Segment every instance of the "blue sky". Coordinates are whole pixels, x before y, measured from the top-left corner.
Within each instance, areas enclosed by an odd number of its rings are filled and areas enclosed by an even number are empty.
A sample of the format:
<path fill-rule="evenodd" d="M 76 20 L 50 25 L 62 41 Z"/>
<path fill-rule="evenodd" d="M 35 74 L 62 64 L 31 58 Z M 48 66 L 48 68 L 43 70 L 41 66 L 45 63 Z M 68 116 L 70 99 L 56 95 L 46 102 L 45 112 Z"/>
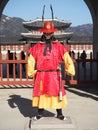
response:
<path fill-rule="evenodd" d="M 42 12 L 44 4 L 45 6 L 45 12 L 44 17 L 47 18 L 51 18 L 51 14 L 50 5 L 52 4 L 54 15 L 54 17 L 57 17 L 59 19 L 72 22 L 72 25 L 70 26 L 76 26 L 89 23 L 92 23 L 92 20 L 91 15 L 87 6 L 84 1 L 85 0 L 9 0 L 9 1 L 5 7 L 4 11 L 3 9 L 3 14 L 4 14 L 11 17 L 19 17 L 25 20 L 26 21 L 28 21 L 36 19 L 37 17 L 42 18 Z"/>

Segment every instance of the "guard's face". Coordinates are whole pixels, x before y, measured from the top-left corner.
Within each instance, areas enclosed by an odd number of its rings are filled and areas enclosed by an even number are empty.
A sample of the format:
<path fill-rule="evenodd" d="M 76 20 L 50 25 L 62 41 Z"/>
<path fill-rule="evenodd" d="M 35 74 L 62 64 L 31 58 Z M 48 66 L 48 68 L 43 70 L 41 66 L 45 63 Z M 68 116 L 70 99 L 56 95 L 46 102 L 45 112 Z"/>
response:
<path fill-rule="evenodd" d="M 51 37 L 54 33 L 52 32 L 50 33 L 44 33 L 44 34 L 46 38 L 46 39 L 50 39 Z"/>

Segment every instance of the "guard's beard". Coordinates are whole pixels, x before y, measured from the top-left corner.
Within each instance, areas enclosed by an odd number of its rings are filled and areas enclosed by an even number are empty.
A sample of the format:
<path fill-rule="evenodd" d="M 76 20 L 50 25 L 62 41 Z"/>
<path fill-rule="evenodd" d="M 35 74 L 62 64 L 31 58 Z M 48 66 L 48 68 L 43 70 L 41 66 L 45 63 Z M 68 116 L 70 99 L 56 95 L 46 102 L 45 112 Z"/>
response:
<path fill-rule="evenodd" d="M 51 43 L 51 39 L 46 39 L 45 43 L 46 43 L 44 50 L 44 51 L 43 55 L 46 56 L 47 49 L 49 48 L 49 52 L 51 52 L 52 47 Z"/>
<path fill-rule="evenodd" d="M 51 36 L 50 39 L 45 39 L 47 38 L 43 35 L 42 34 L 41 41 L 45 42 L 46 45 L 45 46 L 44 50 L 43 55 L 46 56 L 47 49 L 49 48 L 49 52 L 51 52 L 52 48 L 51 42 L 56 40 L 54 36 Z"/>

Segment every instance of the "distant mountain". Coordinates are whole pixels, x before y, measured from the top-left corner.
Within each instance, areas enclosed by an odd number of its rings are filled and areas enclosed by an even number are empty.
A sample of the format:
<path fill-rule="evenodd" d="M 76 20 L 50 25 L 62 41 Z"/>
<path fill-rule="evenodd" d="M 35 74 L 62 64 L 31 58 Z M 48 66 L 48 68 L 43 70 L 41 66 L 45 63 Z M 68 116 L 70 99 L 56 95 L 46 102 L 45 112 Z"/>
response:
<path fill-rule="evenodd" d="M 75 27 L 70 27 L 67 29 L 66 30 L 66 31 L 73 32 L 73 38 L 72 36 L 71 41 L 84 42 L 92 42 L 93 40 L 93 24 L 82 24 L 84 25 L 80 25 Z"/>
<path fill-rule="evenodd" d="M 0 43 L 10 42 L 12 43 L 19 42 L 19 39 L 21 39 L 21 35 L 19 35 L 23 32 L 28 32 L 28 31 L 25 27 L 24 29 L 22 22 L 23 24 L 24 20 L 20 18 L 16 17 L 9 17 L 5 15 L 2 15 L 0 26 Z M 64 31 L 71 32 L 73 32 L 73 37 L 69 40 L 76 42 L 92 42 L 93 36 L 92 38 L 93 34 L 93 25 L 91 24 L 86 24 L 82 25 L 74 27 L 70 27 Z"/>
<path fill-rule="evenodd" d="M 17 42 L 20 38 L 21 40 L 21 36 L 20 33 L 22 32 L 26 32 L 28 31 L 24 28 L 22 23 L 24 20 L 20 18 L 14 17 L 13 18 L 3 15 L 2 15 L 0 27 L 0 42 Z"/>

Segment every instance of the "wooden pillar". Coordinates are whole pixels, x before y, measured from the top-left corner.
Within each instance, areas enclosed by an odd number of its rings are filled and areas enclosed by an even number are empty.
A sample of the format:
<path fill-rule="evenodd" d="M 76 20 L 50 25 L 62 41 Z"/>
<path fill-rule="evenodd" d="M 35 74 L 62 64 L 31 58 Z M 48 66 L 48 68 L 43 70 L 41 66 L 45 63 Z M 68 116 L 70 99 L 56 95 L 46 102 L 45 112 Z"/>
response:
<path fill-rule="evenodd" d="M 0 61 L 2 59 L 1 52 L 1 44 L 0 47 Z M 1 63 L 0 65 L 0 80 L 1 78 Z"/>

